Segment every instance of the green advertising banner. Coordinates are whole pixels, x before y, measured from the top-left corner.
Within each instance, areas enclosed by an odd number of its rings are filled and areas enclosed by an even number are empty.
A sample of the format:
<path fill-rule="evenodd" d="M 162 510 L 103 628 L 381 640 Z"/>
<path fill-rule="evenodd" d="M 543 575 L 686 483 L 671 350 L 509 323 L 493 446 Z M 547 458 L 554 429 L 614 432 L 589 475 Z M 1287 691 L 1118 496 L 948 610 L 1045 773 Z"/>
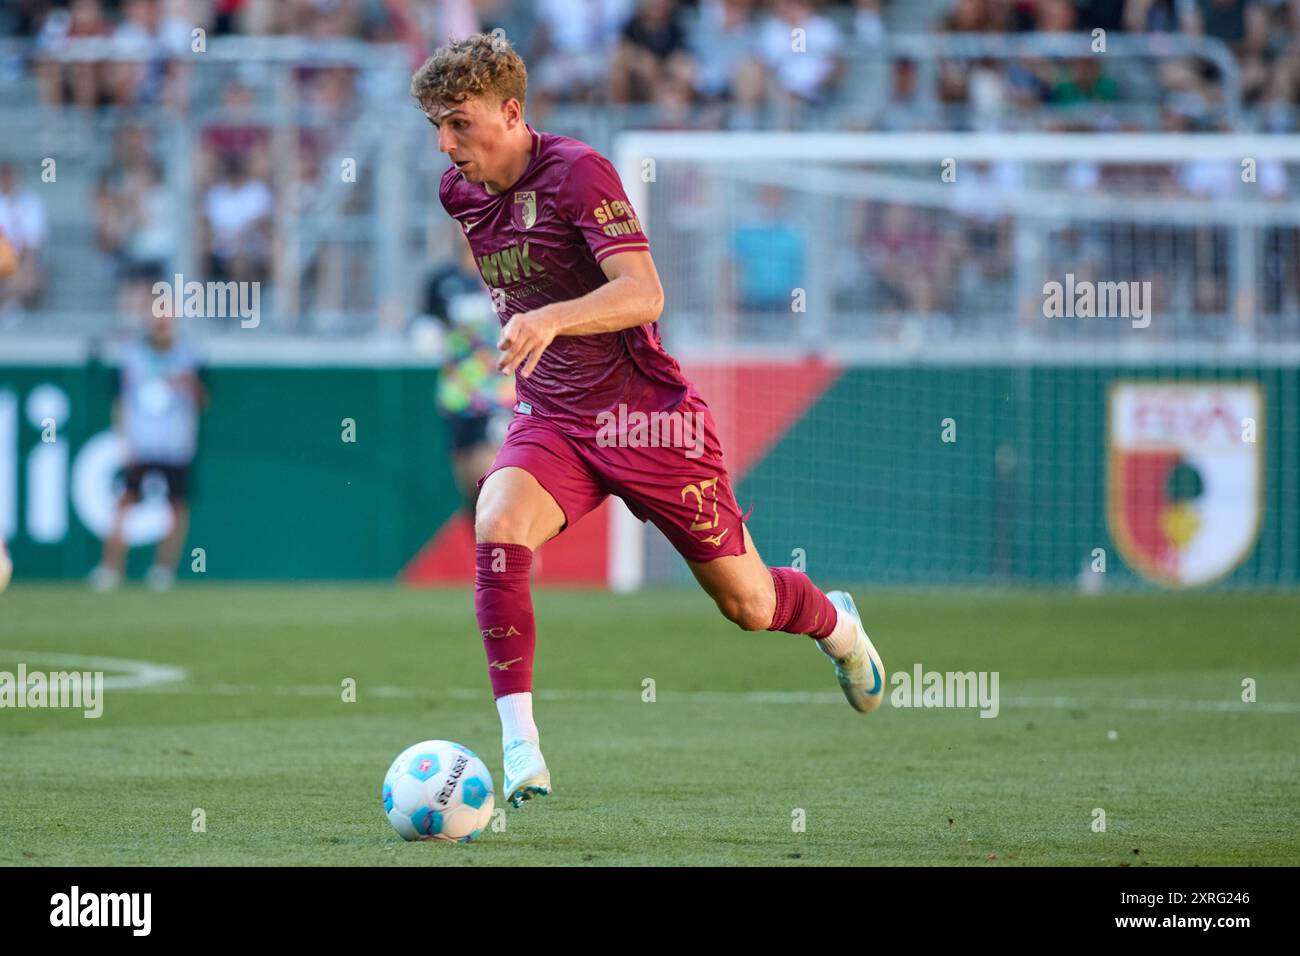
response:
<path fill-rule="evenodd" d="M 1300 369 L 1268 366 L 1133 366 L 1031 365 L 855 368 L 848 370 L 736 487 L 742 511 L 753 505 L 750 529 L 769 564 L 802 557 L 809 573 L 828 579 L 889 584 L 1066 584 L 1087 589 L 1138 583 L 1185 588 L 1213 584 L 1293 587 L 1300 577 Z"/>
<path fill-rule="evenodd" d="M 209 579 L 390 579 L 459 505 L 450 467 L 447 428 L 433 402 L 437 371 L 426 368 L 218 368 L 204 374 L 212 401 L 202 420 L 192 483 L 192 523 L 185 554 L 202 547 Z M 25 578 L 66 578 L 86 575 L 96 562 L 121 480 L 122 449 L 110 426 L 117 371 L 96 362 L 77 367 L 0 366 L 0 527 L 6 529 L 18 576 Z M 145 502 L 126 529 L 133 545 L 153 544 L 166 530 L 165 497 L 145 484 Z M 148 548 L 135 547 L 127 571 L 138 576 L 148 560 Z M 188 558 L 179 569 L 181 578 L 191 575 Z"/>
<path fill-rule="evenodd" d="M 767 562 L 803 565 L 819 579 L 899 585 L 1234 586 L 1291 587 L 1300 582 L 1300 375 L 1294 366 L 1166 365 L 1139 366 L 1008 365 L 844 368 L 807 412 L 736 482 L 737 496 Z M 448 429 L 433 405 L 437 370 L 405 367 L 217 367 L 205 375 L 213 402 L 203 417 L 193 480 L 193 520 L 185 554 L 202 547 L 209 580 L 393 579 L 459 506 L 449 461 Z M 96 563 L 121 477 L 121 447 L 110 428 L 116 371 L 94 362 L 75 366 L 0 366 L 0 519 L 20 578 L 77 578 Z M 166 530 L 166 503 L 146 486 L 146 502 L 127 529 L 135 544 L 151 544 Z M 686 580 L 684 568 L 671 556 L 649 562 L 651 582 Z M 139 576 L 150 549 L 134 548 L 129 571 Z M 648 536 L 652 559 L 667 547 L 652 528 Z M 356 441 L 344 441 L 350 419 Z"/>

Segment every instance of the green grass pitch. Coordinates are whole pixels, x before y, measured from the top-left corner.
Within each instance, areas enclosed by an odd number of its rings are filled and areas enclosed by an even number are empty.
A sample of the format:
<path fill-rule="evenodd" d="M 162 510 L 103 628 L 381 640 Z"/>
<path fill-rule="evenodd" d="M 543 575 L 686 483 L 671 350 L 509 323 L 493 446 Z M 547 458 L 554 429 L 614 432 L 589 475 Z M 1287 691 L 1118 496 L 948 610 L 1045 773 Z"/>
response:
<path fill-rule="evenodd" d="M 696 591 L 657 591 L 631 596 L 555 591 L 538 593 L 537 715 L 556 793 L 504 814 L 505 828 L 472 845 L 404 844 L 381 814 L 380 783 L 392 756 L 415 741 L 442 736 L 476 749 L 501 787 L 499 731 L 468 591 L 412 591 L 383 586 L 183 587 L 162 596 L 131 588 L 111 595 L 21 583 L 0 597 L 0 670 L 65 670 L 77 656 L 123 659 L 182 669 L 183 681 L 107 690 L 100 720 L 65 710 L 0 710 L 0 865 L 260 864 L 347 865 L 647 864 L 1272 865 L 1300 863 L 1300 595 L 1081 595 L 857 592 L 857 601 L 889 670 L 998 671 L 1002 710 L 993 720 L 968 710 L 882 709 L 864 718 L 843 703 L 828 661 L 803 637 L 736 630 Z M 1257 681 L 1258 702 L 1240 701 L 1244 678 Z M 357 681 L 357 701 L 342 701 L 345 678 Z M 1093 831 L 1096 808 L 1105 810 L 1106 832 Z M 194 810 L 205 814 L 206 832 L 193 832 Z M 643 701 L 645 679 L 654 680 L 655 701 Z"/>

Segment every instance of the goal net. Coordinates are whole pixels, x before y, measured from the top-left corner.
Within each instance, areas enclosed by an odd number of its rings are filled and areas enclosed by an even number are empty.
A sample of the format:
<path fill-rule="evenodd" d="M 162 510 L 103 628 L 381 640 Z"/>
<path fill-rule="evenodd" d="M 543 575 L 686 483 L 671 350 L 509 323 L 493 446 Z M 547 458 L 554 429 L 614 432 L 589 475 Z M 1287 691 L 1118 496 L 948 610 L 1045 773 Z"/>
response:
<path fill-rule="evenodd" d="M 645 223 L 668 297 L 661 324 L 666 342 L 714 410 L 748 526 L 767 563 L 800 565 L 820 581 L 904 585 L 1127 587 L 1295 586 L 1300 560 L 1300 137 L 1239 135 L 745 134 L 638 132 L 621 136 L 616 159 L 633 205 Z M 614 583 L 623 587 L 690 579 L 664 539 L 624 515 L 613 523 Z"/>

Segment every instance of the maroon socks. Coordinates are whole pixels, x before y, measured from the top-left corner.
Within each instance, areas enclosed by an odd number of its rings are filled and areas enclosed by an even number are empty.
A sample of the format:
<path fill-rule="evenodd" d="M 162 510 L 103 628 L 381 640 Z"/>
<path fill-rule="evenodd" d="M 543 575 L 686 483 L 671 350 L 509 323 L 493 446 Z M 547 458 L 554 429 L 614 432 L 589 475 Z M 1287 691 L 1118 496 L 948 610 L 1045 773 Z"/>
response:
<path fill-rule="evenodd" d="M 768 567 L 774 582 L 776 598 L 776 610 L 768 630 L 808 635 L 816 639 L 823 639 L 831 635 L 837 622 L 837 612 L 825 594 L 803 573 L 787 567 Z"/>
<path fill-rule="evenodd" d="M 530 587 L 532 551 L 523 545 L 480 543 L 476 545 L 476 616 L 485 647 L 494 697 L 531 692 L 536 630 Z M 773 580 L 776 599 L 775 613 L 768 630 L 807 635 L 819 641 L 831 635 L 837 623 L 837 612 L 827 597 L 804 573 L 785 567 L 768 568 Z"/>
<path fill-rule="evenodd" d="M 478 543 L 476 547 L 475 610 L 486 652 L 494 697 L 531 691 L 536 632 L 530 588 L 531 548 L 515 544 Z"/>

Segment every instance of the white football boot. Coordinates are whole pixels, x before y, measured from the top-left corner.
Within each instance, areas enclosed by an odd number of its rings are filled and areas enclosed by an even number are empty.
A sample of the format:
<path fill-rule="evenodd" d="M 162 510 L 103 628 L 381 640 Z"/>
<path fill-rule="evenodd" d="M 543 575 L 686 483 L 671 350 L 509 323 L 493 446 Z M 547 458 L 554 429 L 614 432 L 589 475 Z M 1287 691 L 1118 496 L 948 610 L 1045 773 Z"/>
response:
<path fill-rule="evenodd" d="M 836 676 L 849 703 L 856 710 L 863 713 L 870 713 L 879 707 L 884 698 L 884 686 L 885 670 L 882 660 L 866 633 L 852 597 L 845 591 L 830 591 L 826 595 L 840 615 L 848 615 L 856 627 L 857 637 L 853 648 L 846 658 L 833 660 Z"/>
<path fill-rule="evenodd" d="M 504 791 L 509 802 L 517 809 L 525 801 L 535 796 L 545 796 L 551 794 L 551 777 L 537 742 L 526 738 L 517 738 L 504 747 Z"/>

